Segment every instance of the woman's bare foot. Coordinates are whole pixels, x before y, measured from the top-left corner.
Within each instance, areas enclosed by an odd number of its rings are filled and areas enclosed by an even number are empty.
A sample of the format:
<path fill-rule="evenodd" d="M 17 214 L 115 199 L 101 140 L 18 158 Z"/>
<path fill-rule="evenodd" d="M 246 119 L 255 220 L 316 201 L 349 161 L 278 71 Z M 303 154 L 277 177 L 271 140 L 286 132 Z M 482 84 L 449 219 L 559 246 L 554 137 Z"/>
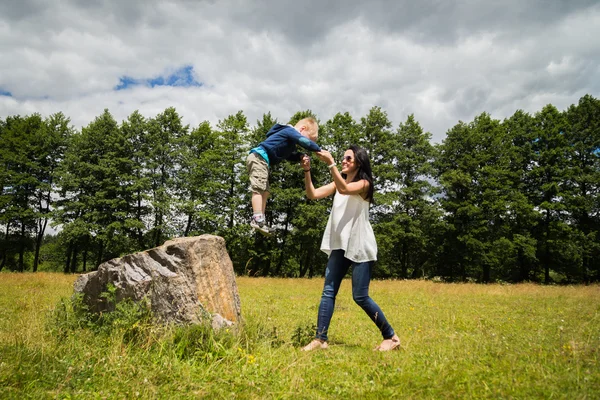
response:
<path fill-rule="evenodd" d="M 400 348 L 400 340 L 398 336 L 394 335 L 392 338 L 383 340 L 383 341 L 380 345 L 375 348 L 375 350 L 384 351 L 389 351 Z"/>
<path fill-rule="evenodd" d="M 311 351 L 317 349 L 327 349 L 328 347 L 328 343 L 319 339 L 315 339 L 312 341 L 307 345 L 300 350 L 305 351 Z"/>

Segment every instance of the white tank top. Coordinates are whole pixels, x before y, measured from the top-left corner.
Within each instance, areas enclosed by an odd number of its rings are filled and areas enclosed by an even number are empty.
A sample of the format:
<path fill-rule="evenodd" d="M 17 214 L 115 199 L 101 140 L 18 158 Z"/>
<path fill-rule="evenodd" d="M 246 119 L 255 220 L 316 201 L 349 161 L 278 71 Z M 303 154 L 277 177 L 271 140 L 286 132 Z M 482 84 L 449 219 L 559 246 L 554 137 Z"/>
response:
<path fill-rule="evenodd" d="M 345 251 L 345 257 L 354 262 L 361 263 L 359 262 L 375 261 L 377 258 L 377 246 L 374 234 L 369 219 L 369 209 L 370 203 L 362 198 L 360 195 L 343 195 L 336 191 L 330 215 L 321 244 L 321 250 L 330 255 L 332 250 L 336 250 L 341 249 Z"/>

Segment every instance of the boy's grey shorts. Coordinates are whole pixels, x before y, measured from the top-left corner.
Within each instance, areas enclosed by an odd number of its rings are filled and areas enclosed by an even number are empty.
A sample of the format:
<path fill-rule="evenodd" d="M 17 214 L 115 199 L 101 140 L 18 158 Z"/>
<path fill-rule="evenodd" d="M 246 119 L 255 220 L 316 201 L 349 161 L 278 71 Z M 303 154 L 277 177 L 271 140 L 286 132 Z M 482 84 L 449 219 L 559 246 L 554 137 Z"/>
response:
<path fill-rule="evenodd" d="M 252 191 L 260 193 L 262 192 L 269 191 L 269 169 L 267 164 L 263 157 L 256 153 L 250 153 L 246 160 L 246 165 L 250 181 L 250 186 Z"/>

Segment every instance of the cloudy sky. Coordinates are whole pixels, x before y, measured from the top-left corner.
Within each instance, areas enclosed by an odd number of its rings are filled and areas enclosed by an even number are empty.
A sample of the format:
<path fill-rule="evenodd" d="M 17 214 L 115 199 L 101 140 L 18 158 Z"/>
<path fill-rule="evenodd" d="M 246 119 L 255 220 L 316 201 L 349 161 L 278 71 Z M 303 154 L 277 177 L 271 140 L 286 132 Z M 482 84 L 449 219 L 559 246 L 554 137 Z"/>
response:
<path fill-rule="evenodd" d="M 600 1 L 526 0 L 403 1 L 241 0 L 175 0 L 171 1 L 135 0 L 0 0 L 0 117 L 38 112 L 45 116 L 62 110 L 78 128 L 87 125 L 107 107 L 119 122 L 136 110 L 150 118 L 173 105 L 187 123 L 194 126 L 205 120 L 214 123 L 242 109 L 252 125 L 267 111 L 284 123 L 294 112 L 311 108 L 324 123 L 338 112 L 348 112 L 358 121 L 375 105 L 385 109 L 396 128 L 411 112 L 437 143 L 443 139 L 447 130 L 460 120 L 469 121 L 484 110 L 500 120 L 520 109 L 534 113 L 550 102 L 562 110 L 587 93 L 600 98 Z"/>

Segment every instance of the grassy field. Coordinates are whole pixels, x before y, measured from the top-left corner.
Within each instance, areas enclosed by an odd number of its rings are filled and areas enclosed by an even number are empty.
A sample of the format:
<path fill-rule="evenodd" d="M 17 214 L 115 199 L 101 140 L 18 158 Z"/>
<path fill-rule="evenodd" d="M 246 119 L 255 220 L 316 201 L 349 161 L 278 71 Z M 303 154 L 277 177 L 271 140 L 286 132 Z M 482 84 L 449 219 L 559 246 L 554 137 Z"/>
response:
<path fill-rule="evenodd" d="M 370 293 L 380 305 L 403 342 L 401 351 L 381 353 L 372 350 L 381 340 L 375 326 L 351 300 L 350 281 L 343 282 L 330 330 L 330 349 L 305 354 L 297 347 L 308 340 L 305 334 L 315 322 L 323 279 L 269 279 L 239 277 L 238 282 L 245 324 L 239 329 L 214 334 L 202 327 L 166 328 L 153 326 L 129 307 L 117 318 L 100 323 L 91 323 L 60 304 L 72 294 L 73 276 L 47 273 L 21 274 L 1 273 L 0 278 L 0 398 L 144 398 L 346 398 L 420 398 L 443 399 L 486 398 L 535 398 L 600 399 L 600 286 L 569 286 L 446 284 L 423 281 L 374 281 Z"/>

